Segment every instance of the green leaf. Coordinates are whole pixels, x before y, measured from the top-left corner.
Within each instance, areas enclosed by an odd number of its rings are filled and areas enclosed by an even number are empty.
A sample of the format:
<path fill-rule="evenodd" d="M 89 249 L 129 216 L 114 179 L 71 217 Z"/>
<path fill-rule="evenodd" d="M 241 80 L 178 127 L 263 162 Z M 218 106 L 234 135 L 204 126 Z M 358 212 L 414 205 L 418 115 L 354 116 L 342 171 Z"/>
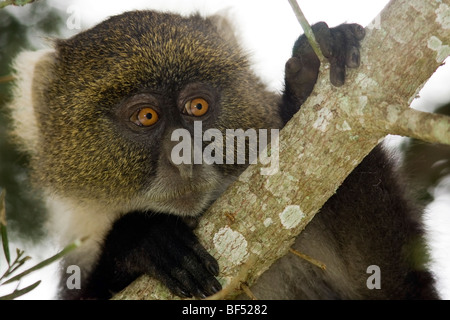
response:
<path fill-rule="evenodd" d="M 2 241 L 3 249 L 7 263 L 10 265 L 10 257 L 9 244 L 7 235 L 6 222 L 5 196 L 6 192 L 2 189 L 0 193 L 0 230 Z"/>
<path fill-rule="evenodd" d="M 33 2 L 36 0 L 3 0 L 5 1 L 0 1 L 0 9 L 5 7 L 9 5 L 22 6 Z"/>
<path fill-rule="evenodd" d="M 0 295 L 0 300 L 11 300 L 23 295 L 31 291 L 37 287 L 41 282 L 41 280 L 39 280 L 31 285 L 19 290 L 16 290 L 12 293 L 7 295 L 1 296 Z"/>
<path fill-rule="evenodd" d="M 21 273 L 4 282 L 3 284 L 7 284 L 16 281 L 20 280 L 23 277 L 34 271 L 38 270 L 50 264 L 59 259 L 66 254 L 80 246 L 84 240 L 80 240 L 72 243 L 68 245 L 62 250 L 58 253 L 51 257 L 43 261 Z"/>
<path fill-rule="evenodd" d="M 308 41 L 316 54 L 319 58 L 320 60 L 324 60 L 324 57 L 318 44 L 316 40 L 313 32 L 311 27 L 309 23 L 305 17 L 301 9 L 296 0 L 288 0 L 297 18 L 297 19 L 301 26 Z"/>

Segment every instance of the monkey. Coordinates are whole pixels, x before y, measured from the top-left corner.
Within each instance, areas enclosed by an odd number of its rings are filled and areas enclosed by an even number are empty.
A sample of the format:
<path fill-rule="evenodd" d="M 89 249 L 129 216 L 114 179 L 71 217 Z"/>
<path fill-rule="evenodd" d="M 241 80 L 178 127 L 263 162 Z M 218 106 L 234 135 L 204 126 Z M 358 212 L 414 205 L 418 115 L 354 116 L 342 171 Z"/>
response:
<path fill-rule="evenodd" d="M 212 203 L 243 171 L 249 164 L 176 163 L 172 155 L 177 142 L 171 138 L 174 130 L 183 129 L 193 135 L 196 121 L 200 121 L 204 130 L 214 128 L 223 133 L 229 128 L 254 129 L 281 129 L 300 108 L 311 92 L 317 80 L 320 62 L 303 34 L 297 40 L 285 68 L 285 83 L 282 93 L 271 92 L 251 68 L 248 55 L 242 48 L 227 20 L 221 16 L 181 15 L 148 10 L 127 12 L 112 17 L 70 38 L 54 40 L 52 48 L 34 52 L 22 52 L 15 61 L 17 82 L 10 107 L 15 137 L 31 156 L 30 167 L 34 186 L 41 192 L 50 213 L 49 227 L 66 243 L 87 236 L 85 244 L 63 259 L 58 297 L 62 299 L 108 299 L 144 273 L 159 280 L 173 293 L 181 297 L 206 298 L 222 289 L 216 277 L 220 272 L 218 263 L 199 242 L 194 232 L 196 222 Z M 327 271 L 319 270 L 306 262 L 288 255 L 276 262 L 252 287 L 253 294 L 263 299 L 438 299 L 432 275 L 418 256 L 426 249 L 419 211 L 402 191 L 403 187 L 382 147 L 377 146 L 349 176 L 297 239 L 294 247 L 319 259 L 327 265 Z M 360 63 L 359 47 L 364 35 L 364 28 L 356 24 L 343 24 L 330 29 L 323 21 L 312 26 L 326 59 L 330 61 L 330 82 L 336 86 L 344 85 L 346 68 L 357 68 Z M 367 267 L 378 265 L 382 272 L 382 289 L 370 290 L 367 285 Z M 68 289 L 66 268 L 73 265 L 81 268 L 81 289 Z"/>

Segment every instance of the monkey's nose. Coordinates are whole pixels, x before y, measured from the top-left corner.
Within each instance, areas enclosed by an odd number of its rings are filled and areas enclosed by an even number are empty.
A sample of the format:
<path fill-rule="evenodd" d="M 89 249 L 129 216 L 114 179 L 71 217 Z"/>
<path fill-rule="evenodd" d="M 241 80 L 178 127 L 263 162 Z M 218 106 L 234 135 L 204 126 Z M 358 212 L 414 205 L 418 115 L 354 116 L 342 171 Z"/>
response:
<path fill-rule="evenodd" d="M 189 180 L 193 178 L 194 174 L 194 153 L 195 151 L 192 145 L 182 151 L 186 153 L 186 156 L 180 157 L 178 152 L 172 153 L 173 149 L 176 143 L 172 142 L 166 150 L 166 157 L 171 166 L 176 169 L 183 180 Z"/>

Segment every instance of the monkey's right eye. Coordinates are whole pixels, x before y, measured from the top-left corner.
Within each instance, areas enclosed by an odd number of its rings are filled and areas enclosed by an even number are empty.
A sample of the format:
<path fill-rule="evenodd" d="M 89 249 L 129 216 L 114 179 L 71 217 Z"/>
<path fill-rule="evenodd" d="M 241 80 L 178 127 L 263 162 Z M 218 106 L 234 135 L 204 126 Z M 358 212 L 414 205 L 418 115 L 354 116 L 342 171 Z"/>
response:
<path fill-rule="evenodd" d="M 203 115 L 207 112 L 209 108 L 209 104 L 205 99 L 201 98 L 197 98 L 186 102 L 185 107 L 183 111 L 185 114 L 197 117 L 199 117 Z"/>
<path fill-rule="evenodd" d="M 157 112 L 153 109 L 149 107 L 145 107 L 145 108 L 140 109 L 131 116 L 130 121 L 139 126 L 144 127 L 148 127 L 152 126 L 158 122 L 159 118 Z"/>

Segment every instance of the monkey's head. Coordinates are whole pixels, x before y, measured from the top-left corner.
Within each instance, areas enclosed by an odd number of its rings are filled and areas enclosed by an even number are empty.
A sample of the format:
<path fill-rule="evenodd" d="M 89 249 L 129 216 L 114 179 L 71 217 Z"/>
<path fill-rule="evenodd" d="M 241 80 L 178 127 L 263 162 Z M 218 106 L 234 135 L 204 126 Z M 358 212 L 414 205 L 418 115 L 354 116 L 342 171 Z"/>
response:
<path fill-rule="evenodd" d="M 266 92 L 263 85 L 251 72 L 246 57 L 231 35 L 218 28 L 216 18 L 204 18 L 198 15 L 187 17 L 150 11 L 135 11 L 113 17 L 69 39 L 56 41 L 54 50 L 49 51 L 37 61 L 33 76 L 32 90 L 34 114 L 28 114 L 37 125 L 36 137 L 32 137 L 32 165 L 36 182 L 45 189 L 67 198 L 91 200 L 117 205 L 118 210 L 151 210 L 182 215 L 197 215 L 244 169 L 241 165 L 178 164 L 173 161 L 172 150 L 180 141 L 170 141 L 175 129 L 186 129 L 193 137 L 195 121 L 201 121 L 203 131 L 213 127 L 224 133 L 226 129 L 279 128 L 280 122 L 274 96 Z M 23 127 L 27 125 L 26 114 L 22 113 L 17 120 Z"/>

